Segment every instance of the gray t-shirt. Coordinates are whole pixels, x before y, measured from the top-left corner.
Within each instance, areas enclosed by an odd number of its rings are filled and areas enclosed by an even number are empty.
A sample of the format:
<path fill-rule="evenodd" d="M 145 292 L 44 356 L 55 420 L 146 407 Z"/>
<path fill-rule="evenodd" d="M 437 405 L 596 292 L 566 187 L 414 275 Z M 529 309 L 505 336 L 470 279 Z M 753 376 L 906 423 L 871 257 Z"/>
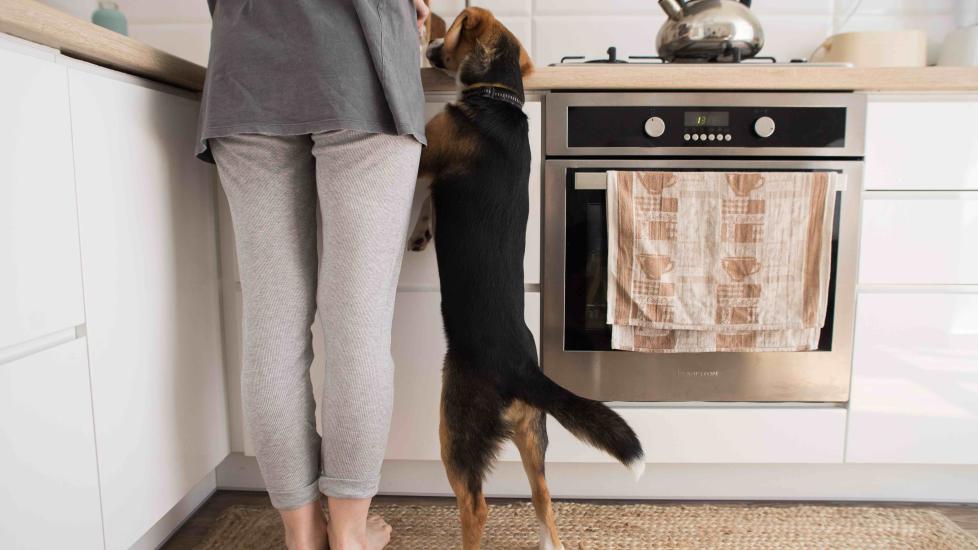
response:
<path fill-rule="evenodd" d="M 272 135 L 299 135 L 342 129 L 413 136 L 424 144 L 424 99 L 420 79 L 419 41 L 413 0 L 208 0 L 213 20 L 210 55 L 199 120 L 198 157 L 212 161 L 206 139 L 245 133 Z"/>

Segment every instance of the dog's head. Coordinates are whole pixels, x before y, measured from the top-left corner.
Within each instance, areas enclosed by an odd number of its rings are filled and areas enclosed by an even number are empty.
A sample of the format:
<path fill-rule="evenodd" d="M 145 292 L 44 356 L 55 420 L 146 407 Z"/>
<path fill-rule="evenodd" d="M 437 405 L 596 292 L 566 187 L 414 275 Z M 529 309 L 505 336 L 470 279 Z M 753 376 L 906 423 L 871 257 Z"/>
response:
<path fill-rule="evenodd" d="M 444 39 L 432 41 L 427 48 L 426 55 L 432 66 L 457 73 L 460 82 L 467 85 L 479 82 L 500 82 L 512 85 L 514 79 L 521 84 L 521 76 L 527 76 L 534 68 L 529 56 L 516 37 L 486 9 L 471 7 L 460 13 L 446 33 Z"/>

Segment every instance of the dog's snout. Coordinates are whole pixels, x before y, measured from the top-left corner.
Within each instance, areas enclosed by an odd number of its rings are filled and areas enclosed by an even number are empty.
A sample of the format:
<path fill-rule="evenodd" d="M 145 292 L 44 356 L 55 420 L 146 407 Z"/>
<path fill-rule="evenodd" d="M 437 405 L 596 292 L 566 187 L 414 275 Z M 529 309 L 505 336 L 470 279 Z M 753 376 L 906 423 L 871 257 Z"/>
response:
<path fill-rule="evenodd" d="M 439 38 L 430 42 L 426 50 L 426 57 L 433 66 L 439 68 L 444 68 L 444 65 L 442 61 L 442 51 L 444 44 L 444 38 Z"/>

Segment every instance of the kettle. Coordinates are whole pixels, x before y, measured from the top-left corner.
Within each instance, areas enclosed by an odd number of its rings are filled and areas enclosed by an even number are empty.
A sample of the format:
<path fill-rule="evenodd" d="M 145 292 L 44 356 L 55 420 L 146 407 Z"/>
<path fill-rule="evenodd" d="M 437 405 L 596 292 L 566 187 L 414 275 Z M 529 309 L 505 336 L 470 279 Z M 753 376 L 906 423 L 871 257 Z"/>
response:
<path fill-rule="evenodd" d="M 763 31 L 759 21 L 749 9 L 752 0 L 659 0 L 659 5 L 669 18 L 659 31 L 657 39 L 658 55 L 667 61 L 738 62 L 742 59 L 755 56 L 764 45 Z"/>

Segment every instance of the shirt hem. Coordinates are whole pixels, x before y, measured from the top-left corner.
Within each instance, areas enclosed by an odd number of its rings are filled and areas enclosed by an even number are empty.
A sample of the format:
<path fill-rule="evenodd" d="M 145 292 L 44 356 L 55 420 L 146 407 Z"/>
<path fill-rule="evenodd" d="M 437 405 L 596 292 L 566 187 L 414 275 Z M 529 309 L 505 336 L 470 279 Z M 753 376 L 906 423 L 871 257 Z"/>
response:
<path fill-rule="evenodd" d="M 408 135 L 412 137 L 422 145 L 428 145 L 423 131 L 404 129 L 392 129 L 389 125 L 376 121 L 353 119 L 336 118 L 308 122 L 294 123 L 248 123 L 220 126 L 209 126 L 202 131 L 197 143 L 196 154 L 197 158 L 206 162 L 215 163 L 209 147 L 208 139 L 226 137 L 241 134 L 253 134 L 277 136 L 288 136 L 312 134 L 338 130 L 357 130 L 371 133 L 403 136 Z"/>

